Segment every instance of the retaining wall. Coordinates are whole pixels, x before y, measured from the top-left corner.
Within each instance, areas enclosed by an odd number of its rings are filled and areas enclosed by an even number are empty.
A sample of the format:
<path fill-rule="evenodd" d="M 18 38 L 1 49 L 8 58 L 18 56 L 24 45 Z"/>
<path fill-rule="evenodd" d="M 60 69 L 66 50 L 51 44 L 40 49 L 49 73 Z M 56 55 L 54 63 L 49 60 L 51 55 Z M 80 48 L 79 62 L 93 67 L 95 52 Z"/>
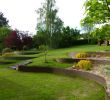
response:
<path fill-rule="evenodd" d="M 92 63 L 96 64 L 94 63 L 99 64 L 110 64 L 110 59 L 102 59 L 98 58 L 100 59 L 96 58 L 60 58 L 55 60 L 58 62 L 63 63 L 72 63 L 77 62 L 81 60 L 88 60 L 92 61 Z"/>

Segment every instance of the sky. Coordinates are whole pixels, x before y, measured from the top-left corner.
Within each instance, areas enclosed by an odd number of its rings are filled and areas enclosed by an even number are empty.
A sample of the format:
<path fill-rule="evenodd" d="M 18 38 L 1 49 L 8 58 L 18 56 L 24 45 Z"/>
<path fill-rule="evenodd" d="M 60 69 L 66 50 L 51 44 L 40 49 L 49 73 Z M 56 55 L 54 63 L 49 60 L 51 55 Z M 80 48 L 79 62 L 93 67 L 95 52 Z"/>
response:
<path fill-rule="evenodd" d="M 0 13 L 1 11 L 4 15 L 9 21 L 9 24 L 14 30 L 15 28 L 21 31 L 28 31 L 34 34 L 35 34 L 36 30 L 34 29 L 36 28 L 38 15 L 37 16 L 36 10 L 41 7 L 41 3 L 45 0 L 0 0 Z M 59 10 L 58 12 L 58 16 L 63 20 L 65 26 L 71 26 L 69 27 L 80 29 L 80 21 L 83 17 L 84 12 L 83 5 L 85 0 L 56 0 L 56 5 Z"/>

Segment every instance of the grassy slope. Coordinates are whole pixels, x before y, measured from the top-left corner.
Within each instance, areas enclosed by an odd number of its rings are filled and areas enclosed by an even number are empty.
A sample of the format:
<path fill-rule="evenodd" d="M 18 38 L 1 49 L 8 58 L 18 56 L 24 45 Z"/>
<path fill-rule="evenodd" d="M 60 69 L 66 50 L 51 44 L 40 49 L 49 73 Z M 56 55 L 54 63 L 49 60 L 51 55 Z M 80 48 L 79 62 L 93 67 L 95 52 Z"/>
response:
<path fill-rule="evenodd" d="M 64 76 L 60 76 L 51 74 L 44 74 L 24 73 L 15 71 L 8 68 L 7 67 L 13 64 L 8 64 L 10 65 L 0 65 L 0 99 L 3 100 L 104 100 L 104 91 L 103 87 L 93 82 L 94 81 L 87 80 L 77 77 L 72 78 Z M 63 64 L 58 64 L 52 60 L 55 58 L 60 57 L 67 57 L 67 55 L 69 52 L 78 51 L 93 51 L 106 50 L 110 50 L 110 47 L 106 47 L 88 46 L 78 46 L 73 48 L 61 49 L 53 50 L 49 51 L 48 55 L 48 59 L 50 59 L 49 63 L 46 64 L 48 65 L 52 65 L 56 64 L 57 67 L 57 65 L 60 67 L 67 67 L 67 65 L 66 64 L 62 65 Z M 43 65 L 46 63 L 43 63 L 43 57 L 33 59 L 34 62 L 32 64 L 34 65 L 39 64 Z"/>
<path fill-rule="evenodd" d="M 54 59 L 58 58 L 67 57 L 69 56 L 67 55 L 71 52 L 80 52 L 95 51 L 102 51 L 106 50 L 109 51 L 110 49 L 110 47 L 106 46 L 101 46 L 93 45 L 89 45 L 83 46 L 85 45 L 81 46 L 75 46 L 71 48 L 60 49 L 52 50 L 48 52 L 48 56 L 47 57 L 48 63 L 44 63 L 44 57 L 41 57 L 33 59 L 33 63 L 32 63 L 28 66 L 31 66 L 36 65 L 34 66 L 38 65 L 41 66 L 56 67 L 66 68 L 72 66 L 72 64 L 67 64 L 57 63 Z"/>

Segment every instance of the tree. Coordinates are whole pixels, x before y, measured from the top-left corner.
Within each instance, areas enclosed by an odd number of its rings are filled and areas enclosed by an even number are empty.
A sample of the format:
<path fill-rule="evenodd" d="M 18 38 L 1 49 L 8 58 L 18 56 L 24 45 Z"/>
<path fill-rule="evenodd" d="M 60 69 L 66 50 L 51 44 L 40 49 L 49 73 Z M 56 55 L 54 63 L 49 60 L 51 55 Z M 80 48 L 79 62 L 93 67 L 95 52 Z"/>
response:
<path fill-rule="evenodd" d="M 82 26 L 85 31 L 86 29 L 86 33 L 90 33 L 88 35 L 88 41 L 91 37 L 90 38 L 91 34 L 97 37 L 94 37 L 98 39 L 98 40 L 102 40 L 100 39 L 105 37 L 104 33 L 106 32 L 100 32 L 103 30 L 99 28 L 101 27 L 97 28 L 96 27 L 100 25 L 101 26 L 105 24 L 109 23 L 110 17 L 110 0 L 86 0 L 84 4 L 85 8 L 85 19 L 84 17 L 81 21 L 81 26 Z"/>
<path fill-rule="evenodd" d="M 60 43 L 62 35 L 63 21 L 58 17 L 57 17 L 54 22 L 54 24 L 52 28 L 53 28 L 53 30 L 51 38 L 51 47 L 54 48 L 58 48 L 60 45 Z"/>
<path fill-rule="evenodd" d="M 8 26 L 8 22 L 9 22 L 4 16 L 2 12 L 0 12 L 0 27 L 7 26 Z"/>
<path fill-rule="evenodd" d="M 59 35 L 58 36 L 58 32 L 60 35 L 61 31 L 61 26 L 62 28 L 63 24 L 62 20 L 58 17 L 57 18 L 57 13 L 58 11 L 55 6 L 55 0 L 45 0 L 44 4 L 43 2 L 41 9 L 40 7 L 37 12 L 39 15 L 37 26 L 38 34 L 40 34 L 38 33 L 42 34 L 41 32 L 45 33 L 42 35 L 45 37 L 46 37 L 47 42 L 45 43 L 51 47 L 54 46 L 52 45 L 56 43 L 53 43 L 53 39 L 55 38 L 57 39 Z"/>
<path fill-rule="evenodd" d="M 46 37 L 45 31 L 40 30 L 36 32 L 38 33 L 37 34 L 33 36 L 33 41 L 34 45 L 33 43 L 34 47 L 39 48 L 40 45 L 46 45 L 47 43 L 46 42 L 48 41 Z"/>
<path fill-rule="evenodd" d="M 8 47 L 14 49 L 22 50 L 24 46 L 28 48 L 32 46 L 32 38 L 29 36 L 27 36 L 29 35 L 23 32 L 21 32 L 17 30 L 14 31 L 12 31 L 9 36 L 8 35 L 5 39 L 5 43 L 6 47 Z"/>
<path fill-rule="evenodd" d="M 9 28 L 11 27 L 0 27 L 0 42 L 3 42 L 6 36 L 7 37 L 9 35 L 12 30 L 12 29 Z"/>
<path fill-rule="evenodd" d="M 32 45 L 33 41 L 31 35 L 30 37 L 27 31 L 26 32 L 24 31 L 17 31 L 17 32 L 20 36 L 22 43 L 23 47 L 26 47 L 28 49 L 32 47 Z"/>
<path fill-rule="evenodd" d="M 8 25 L 8 21 L 4 16 L 2 12 L 0 12 L 0 52 L 4 47 L 4 43 L 3 42 L 5 37 L 9 34 L 11 29 L 10 29 Z"/>
<path fill-rule="evenodd" d="M 16 31 L 12 31 L 8 37 L 6 37 L 5 41 L 5 45 L 10 48 L 19 49 L 19 50 L 22 49 L 22 43 L 19 33 L 18 35 Z"/>
<path fill-rule="evenodd" d="M 85 13 L 86 17 L 81 21 L 82 25 L 89 24 L 90 26 L 90 24 L 94 25 L 99 24 L 108 23 L 110 19 L 110 0 L 86 0 L 85 5 L 84 3 L 85 9 Z"/>
<path fill-rule="evenodd" d="M 108 41 L 110 40 L 110 30 L 109 32 L 110 28 L 110 24 L 106 24 L 104 25 L 100 28 L 95 28 L 91 33 L 91 37 L 92 37 L 97 40 L 99 45 L 100 45 L 105 42 L 105 43 L 108 47 L 109 43 Z"/>
<path fill-rule="evenodd" d="M 68 47 L 74 45 L 74 43 L 77 39 L 78 40 L 80 33 L 80 31 L 76 29 L 70 28 L 68 25 L 67 27 L 63 27 L 62 30 L 61 39 L 60 43 L 60 47 Z"/>
<path fill-rule="evenodd" d="M 0 27 L 0 52 L 4 47 L 5 49 L 4 43 L 4 39 L 9 35 L 12 30 L 12 29 L 9 28 L 11 27 Z"/>
<path fill-rule="evenodd" d="M 44 45 L 40 45 L 39 48 L 39 50 L 43 52 L 44 54 L 44 62 L 47 63 L 47 61 L 48 63 L 47 58 L 48 46 Z"/>

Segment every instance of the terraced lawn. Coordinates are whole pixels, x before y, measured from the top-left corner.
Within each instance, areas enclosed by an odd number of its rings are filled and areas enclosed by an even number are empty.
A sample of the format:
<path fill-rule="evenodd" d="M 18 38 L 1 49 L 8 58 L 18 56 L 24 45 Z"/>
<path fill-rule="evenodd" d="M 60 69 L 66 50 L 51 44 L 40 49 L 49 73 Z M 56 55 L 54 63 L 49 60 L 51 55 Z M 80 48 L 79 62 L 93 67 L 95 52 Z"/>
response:
<path fill-rule="evenodd" d="M 44 60 L 44 56 L 41 56 L 32 60 L 34 61 L 30 64 L 28 65 L 31 66 L 37 66 L 35 65 L 41 66 L 54 67 L 67 68 L 72 66 L 74 64 L 70 64 L 64 63 L 66 64 L 56 62 L 55 59 L 58 58 L 66 58 L 64 57 L 68 58 L 68 54 L 71 52 L 92 52 L 96 51 L 94 52 L 99 51 L 110 51 L 110 47 L 109 46 L 105 46 L 91 45 L 84 45 L 80 46 L 75 46 L 70 48 L 66 48 L 53 50 L 48 51 L 47 58 L 48 63 L 45 63 Z"/>
<path fill-rule="evenodd" d="M 104 96 L 105 92 L 103 87 L 93 81 L 88 80 L 80 78 L 81 77 L 71 77 L 52 74 L 40 73 L 25 73 L 16 71 L 9 68 L 9 66 L 11 66 L 19 63 L 20 61 L 20 60 L 18 60 L 14 59 L 15 61 L 14 63 L 8 64 L 0 64 L 0 100 L 104 100 Z M 70 48 L 60 49 L 54 50 L 50 50 L 48 53 L 47 60 L 48 58 L 48 63 L 44 63 L 44 56 L 42 56 L 42 53 L 33 55 L 31 54 L 28 56 L 35 56 L 38 58 L 34 58 L 32 61 L 34 62 L 28 66 L 36 65 L 44 66 L 55 67 L 66 68 L 72 65 L 73 64 L 66 64 L 58 63 L 54 60 L 57 58 L 68 57 L 68 53 L 76 51 L 78 52 L 95 51 L 101 51 L 105 50 L 109 51 L 110 49 L 110 47 L 102 46 L 90 45 L 87 45 L 83 46 L 77 46 Z M 24 61 L 22 59 L 21 62 Z"/>

